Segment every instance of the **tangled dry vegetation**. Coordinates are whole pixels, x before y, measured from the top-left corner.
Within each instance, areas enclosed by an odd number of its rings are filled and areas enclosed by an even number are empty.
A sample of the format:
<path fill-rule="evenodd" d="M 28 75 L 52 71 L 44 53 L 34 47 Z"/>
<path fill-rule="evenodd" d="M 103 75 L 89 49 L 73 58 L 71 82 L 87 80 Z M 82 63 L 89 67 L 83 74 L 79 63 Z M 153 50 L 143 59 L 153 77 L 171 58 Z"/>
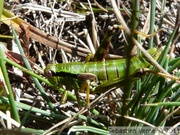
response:
<path fill-rule="evenodd" d="M 156 127 L 162 127 L 167 126 L 175 128 L 179 126 L 179 96 L 180 90 L 179 77 L 180 53 L 179 33 L 180 11 L 179 0 L 171 0 L 164 3 L 159 0 L 150 3 L 148 0 L 135 1 L 123 0 L 85 0 L 6 0 L 4 4 L 1 22 L 0 34 L 8 37 L 0 37 L 1 42 L 6 45 L 6 54 L 10 62 L 5 59 L 6 63 L 6 67 L 12 88 L 15 92 L 17 112 L 18 116 L 14 118 L 13 113 L 9 119 L 5 119 L 7 109 L 12 112 L 9 106 L 10 102 L 5 91 L 1 92 L 1 111 L 3 121 L 1 121 L 0 126 L 2 128 L 1 133 L 14 132 L 14 134 L 24 133 L 47 134 L 108 134 L 108 127 L 113 126 L 138 126 L 136 127 L 148 126 L 166 135 L 167 131 Z M 157 72 L 151 74 L 147 73 L 144 77 L 133 83 L 132 87 L 115 85 L 115 87 L 108 88 L 104 91 L 97 94 L 90 94 L 91 105 L 87 108 L 84 102 L 87 94 L 79 93 L 79 99 L 82 104 L 80 109 L 76 100 L 75 93 L 71 85 L 67 86 L 58 87 L 48 82 L 44 76 L 43 69 L 50 63 L 63 63 L 79 61 L 84 62 L 89 54 L 95 54 L 101 43 L 107 39 L 109 47 L 104 59 L 115 59 L 132 56 L 136 54 L 138 49 L 143 52 L 142 48 L 161 47 L 169 46 L 168 57 L 164 53 L 164 63 L 159 62 L 165 71 L 161 70 L 163 75 L 157 75 Z M 24 60 L 25 56 L 32 67 L 34 73 L 29 72 L 20 67 L 24 66 L 28 69 Z M 67 101 L 62 105 L 61 101 L 64 89 L 67 89 L 69 93 Z M 16 49 L 19 40 L 24 54 L 20 51 Z M 2 80 L 0 87 L 5 90 L 5 86 Z M 109 28 L 116 29 L 111 33 L 107 32 Z M 21 66 L 17 66 L 10 61 L 13 61 Z M 158 32 L 151 35 L 147 33 L 153 33 L 154 31 Z M 124 85 L 130 85 L 130 83 L 125 82 Z M 35 82 L 40 79 L 39 85 Z M 12 125 L 8 128 L 8 122 Z M 118 10 L 114 10 L 116 5 Z M 97 87 L 97 83 L 92 87 Z M 14 129 L 12 130 L 2 130 L 4 129 Z M 16 67 L 21 68 L 18 71 Z M 134 50 L 129 53 L 130 49 Z M 172 103 L 170 106 L 167 102 Z M 122 65 L 123 68 L 127 66 Z M 13 118 L 18 122 L 16 123 Z"/>

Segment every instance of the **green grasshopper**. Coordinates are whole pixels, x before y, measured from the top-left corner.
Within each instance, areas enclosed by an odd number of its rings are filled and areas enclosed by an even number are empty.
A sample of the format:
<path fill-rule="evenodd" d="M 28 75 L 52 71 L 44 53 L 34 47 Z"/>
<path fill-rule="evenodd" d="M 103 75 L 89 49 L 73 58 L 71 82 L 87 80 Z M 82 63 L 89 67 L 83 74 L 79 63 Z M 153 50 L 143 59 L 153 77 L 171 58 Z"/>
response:
<path fill-rule="evenodd" d="M 45 75 L 47 78 L 53 85 L 58 86 L 63 85 L 67 86 L 71 86 L 75 89 L 79 89 L 88 81 L 94 81 L 100 84 L 93 92 L 96 93 L 101 93 L 103 88 L 103 91 L 106 91 L 105 86 L 109 86 L 112 87 L 116 85 L 125 77 L 126 69 L 126 58 L 122 58 L 122 59 L 93 62 L 89 62 L 85 63 L 79 62 L 66 63 L 58 64 L 50 64 L 46 67 L 44 71 Z M 130 72 L 129 74 L 130 76 L 136 73 L 137 70 L 141 68 L 150 68 L 152 67 L 150 62 L 142 53 L 141 55 L 137 55 L 132 57 L 131 59 Z M 158 59 L 162 51 L 162 49 L 160 49 L 152 48 L 146 51 L 156 60 Z M 86 102 L 90 102 L 88 100 L 90 99 L 86 98 Z M 89 88 L 86 89 L 89 90 Z"/>

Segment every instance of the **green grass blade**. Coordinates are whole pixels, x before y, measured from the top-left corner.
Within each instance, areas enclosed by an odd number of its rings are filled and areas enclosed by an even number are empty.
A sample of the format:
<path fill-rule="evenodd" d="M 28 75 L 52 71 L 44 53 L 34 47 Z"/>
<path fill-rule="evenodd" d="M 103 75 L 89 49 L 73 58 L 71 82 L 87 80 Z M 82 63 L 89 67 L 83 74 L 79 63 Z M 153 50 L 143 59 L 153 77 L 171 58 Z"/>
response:
<path fill-rule="evenodd" d="M 106 135 L 108 134 L 108 131 L 102 130 L 98 128 L 90 127 L 92 126 L 73 126 L 69 131 L 68 133 L 75 132 L 79 132 L 77 131 L 81 132 L 79 131 L 88 132 L 86 131 L 97 134 Z"/>
<path fill-rule="evenodd" d="M 65 116 L 61 116 L 61 115 L 49 112 L 35 107 L 33 107 L 29 105 L 19 102 L 15 101 L 14 103 L 15 103 L 17 107 L 28 111 L 29 109 L 31 113 L 32 112 L 39 113 L 41 114 L 49 117 L 53 117 L 57 119 L 62 120 L 66 118 Z M 2 96 L 0 96 L 0 101 L 5 104 L 9 105 L 10 103 L 7 98 L 6 98 Z"/>
<path fill-rule="evenodd" d="M 5 83 L 6 86 L 4 87 L 6 87 L 8 91 L 7 95 L 8 93 L 8 97 L 10 104 L 12 114 L 15 120 L 20 123 L 20 120 L 17 107 L 16 107 L 14 98 L 13 93 L 10 82 L 8 76 L 8 75 L 5 64 L 4 58 L 5 56 L 2 51 L 3 50 L 2 46 L 3 46 L 1 43 L 0 48 L 0 64 L 1 68 L 5 81 L 6 85 Z"/>
<path fill-rule="evenodd" d="M 37 78 L 33 77 L 32 78 L 40 92 L 45 101 L 47 101 L 47 102 L 52 110 L 57 113 L 58 113 L 48 97 L 47 96 L 45 92 L 42 87 Z M 13 28 L 12 26 L 12 31 L 14 36 L 15 42 L 16 42 L 20 52 L 23 57 L 22 57 L 25 64 L 28 70 L 32 71 L 32 69 L 28 61 L 25 57 L 25 55 L 20 43 L 20 42 L 14 29 Z"/>
<path fill-rule="evenodd" d="M 150 27 L 149 34 L 153 33 L 154 31 L 155 17 L 155 12 L 156 4 L 156 0 L 151 0 L 151 5 L 150 3 L 151 9 L 150 13 L 151 11 L 150 16 Z M 150 49 L 151 48 L 153 47 L 153 39 L 155 38 L 151 37 L 149 40 L 148 44 Z"/>
<path fill-rule="evenodd" d="M 180 106 L 180 102 L 156 102 L 158 103 L 145 104 L 142 106 L 151 106 L 155 107 L 160 106 Z"/>

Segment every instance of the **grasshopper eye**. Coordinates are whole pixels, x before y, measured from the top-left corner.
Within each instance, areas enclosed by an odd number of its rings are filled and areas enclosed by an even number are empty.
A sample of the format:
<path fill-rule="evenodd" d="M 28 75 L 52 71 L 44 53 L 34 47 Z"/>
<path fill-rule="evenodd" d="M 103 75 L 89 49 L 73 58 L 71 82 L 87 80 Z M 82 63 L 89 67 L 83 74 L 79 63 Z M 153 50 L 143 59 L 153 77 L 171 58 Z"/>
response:
<path fill-rule="evenodd" d="M 53 74 L 51 70 L 47 70 L 46 72 L 45 70 L 45 76 L 49 78 L 50 78 L 54 75 Z"/>

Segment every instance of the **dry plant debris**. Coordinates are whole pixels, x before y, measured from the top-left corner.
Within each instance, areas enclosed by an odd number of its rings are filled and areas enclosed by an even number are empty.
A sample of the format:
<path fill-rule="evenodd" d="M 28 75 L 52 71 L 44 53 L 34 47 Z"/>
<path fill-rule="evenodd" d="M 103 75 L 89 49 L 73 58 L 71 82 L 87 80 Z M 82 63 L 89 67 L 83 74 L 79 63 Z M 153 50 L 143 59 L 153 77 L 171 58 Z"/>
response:
<path fill-rule="evenodd" d="M 25 53 L 33 68 L 34 72 L 44 77 L 43 70 L 49 63 L 64 63 L 78 61 L 84 62 L 88 54 L 95 54 L 98 47 L 102 42 L 109 26 L 121 25 L 116 17 L 110 0 L 58 0 L 54 1 L 48 0 L 6 0 L 4 6 L 7 11 L 14 14 L 17 19 L 15 22 L 14 28 L 18 34 Z M 103 93 L 101 94 L 103 95 L 91 94 L 92 101 L 98 98 L 98 100 L 88 108 L 78 108 L 78 103 L 70 99 L 64 104 L 60 103 L 63 94 L 54 88 L 41 83 L 42 86 L 45 90 L 47 96 L 50 100 L 58 113 L 58 116 L 51 116 L 51 113 L 55 113 L 43 98 L 30 76 L 23 72 L 17 70 L 8 64 L 7 67 L 12 88 L 20 92 L 18 99 L 20 102 L 25 104 L 46 111 L 40 113 L 37 111 L 31 112 L 26 109 L 22 108 L 19 109 L 19 114 L 24 121 L 23 126 L 29 128 L 34 129 L 35 131 L 42 130 L 44 134 L 62 133 L 67 133 L 71 127 L 79 125 L 86 125 L 106 131 L 108 126 L 119 125 L 128 126 L 125 124 L 130 124 L 134 126 L 136 122 L 141 124 L 144 119 L 144 121 L 148 123 L 142 116 L 136 118 L 142 120 L 139 122 L 130 118 L 131 117 L 136 117 L 136 114 L 131 114 L 133 107 L 128 109 L 127 117 L 123 124 L 119 124 L 118 121 L 120 116 L 119 109 L 123 106 L 121 97 L 123 93 L 120 89 L 113 90 L 110 95 Z M 153 44 L 161 46 L 165 46 L 171 34 L 179 24 L 180 20 L 178 14 L 180 6 L 178 0 L 167 1 L 162 8 L 163 3 L 159 0 L 157 0 L 155 4 L 155 17 L 154 28 L 157 32 L 160 28 L 164 29 L 154 36 Z M 140 10 L 134 13 L 131 6 L 135 5 L 132 1 L 118 0 L 117 4 L 126 23 L 129 28 L 132 29 L 132 16 L 139 12 L 138 25 L 135 29 L 139 31 L 139 38 L 143 47 L 148 48 L 149 40 L 150 39 L 144 36 L 149 32 L 150 24 L 150 13 L 151 9 L 150 2 L 146 0 L 141 0 L 139 4 L 140 6 Z M 127 33 L 122 26 L 121 29 L 116 29 L 109 44 L 109 48 L 105 59 L 118 59 L 116 58 L 127 56 L 127 50 L 125 49 L 129 42 L 127 38 Z M 24 66 L 22 56 L 17 53 L 11 38 L 0 38 L 1 42 L 6 42 L 8 50 L 6 53 L 8 58 L 15 62 Z M 170 51 L 169 56 L 173 58 L 179 58 L 180 54 L 179 32 L 179 27 L 178 29 L 175 34 L 172 46 Z M 12 35 L 11 24 L 10 22 L 3 21 L 0 27 L 1 27 L 0 34 L 5 35 Z M 178 107 L 176 107 L 176 113 L 165 120 L 167 126 L 173 126 L 179 121 Z M 136 89 L 134 85 L 130 98 L 126 102 L 131 101 L 136 92 Z M 165 113 L 171 110 L 166 108 L 161 109 L 162 113 Z M 80 98 L 84 100 L 85 98 L 85 94 L 80 94 Z M 179 72 L 179 68 L 173 71 L 174 75 Z M 1 121 L 0 127 L 7 128 Z M 18 124 L 13 123 L 14 127 L 18 127 Z M 97 115 L 91 109 L 96 109 Z M 88 119 L 95 120 L 91 123 Z M 11 16 L 5 15 L 6 18 Z M 164 100 L 168 100 L 167 96 Z M 147 115 L 146 111 L 143 115 Z M 78 113 L 81 117 L 77 115 Z"/>

